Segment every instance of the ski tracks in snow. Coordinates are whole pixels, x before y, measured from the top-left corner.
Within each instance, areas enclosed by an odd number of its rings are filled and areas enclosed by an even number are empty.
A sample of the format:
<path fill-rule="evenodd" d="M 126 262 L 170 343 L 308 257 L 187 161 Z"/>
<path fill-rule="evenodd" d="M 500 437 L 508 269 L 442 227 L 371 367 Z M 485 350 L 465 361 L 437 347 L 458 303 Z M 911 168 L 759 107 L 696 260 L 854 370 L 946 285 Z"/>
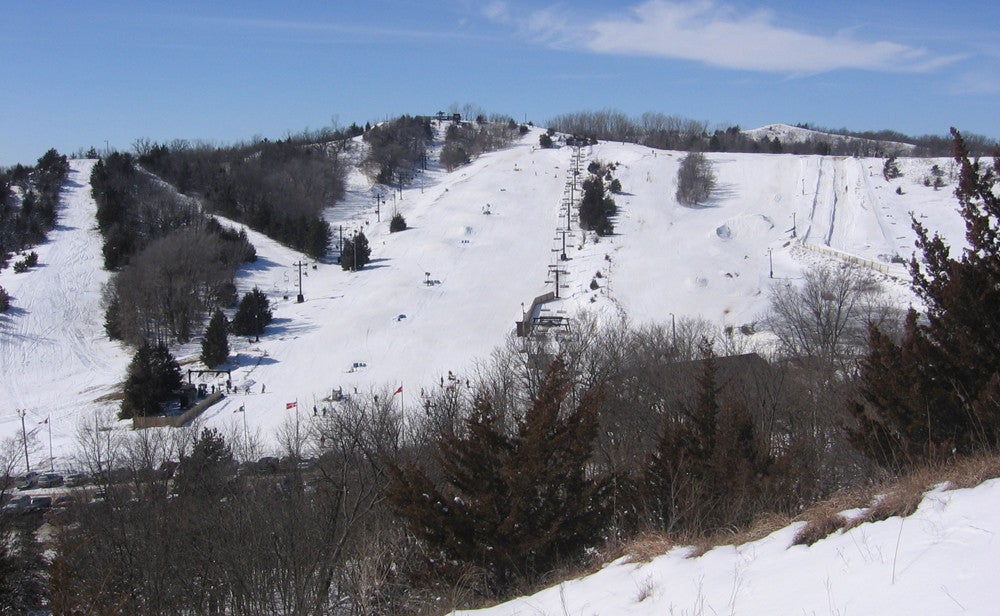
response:
<path fill-rule="evenodd" d="M 6 318 L 6 327 L 0 331 L 0 380 L 3 384 L 0 403 L 6 405 L 39 407 L 45 395 L 43 390 L 53 382 L 79 375 L 108 374 L 118 350 L 104 336 L 100 296 L 108 275 L 103 269 L 95 225 L 96 205 L 90 194 L 89 176 L 95 160 L 73 160 L 61 194 L 57 225 L 49 234 L 49 240 L 33 249 L 39 254 L 39 267 L 5 279 L 10 286 L 14 309 Z"/>

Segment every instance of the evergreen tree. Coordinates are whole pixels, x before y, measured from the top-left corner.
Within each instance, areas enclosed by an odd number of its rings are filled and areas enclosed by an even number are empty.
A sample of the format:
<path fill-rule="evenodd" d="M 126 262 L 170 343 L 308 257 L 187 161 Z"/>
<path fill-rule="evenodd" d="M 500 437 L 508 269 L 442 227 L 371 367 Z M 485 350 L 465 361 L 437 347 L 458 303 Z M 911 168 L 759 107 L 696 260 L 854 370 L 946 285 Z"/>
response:
<path fill-rule="evenodd" d="M 520 579 L 529 579 L 579 555 L 593 542 L 605 523 L 608 510 L 608 482 L 587 476 L 586 468 L 598 427 L 597 411 L 602 395 L 598 389 L 585 392 L 574 409 L 568 404 L 573 384 L 563 359 L 557 358 L 549 369 L 534 400 L 511 434 L 503 429 L 499 418 L 485 395 L 478 398 L 461 434 L 446 432 L 438 438 L 441 481 L 432 480 L 428 471 L 414 464 L 402 468 L 390 465 L 392 480 L 387 492 L 390 502 L 416 535 L 451 560 L 480 567 L 487 573 L 495 591 L 503 591 Z"/>
<path fill-rule="evenodd" d="M 597 176 L 592 175 L 582 183 L 583 193 L 579 207 L 580 224 L 583 229 L 594 230 L 600 235 L 610 235 L 613 231 L 613 225 L 608 218 L 616 213 L 616 205 L 612 197 L 606 194 L 603 179 Z"/>
<path fill-rule="evenodd" d="M 8 292 L 0 285 L 0 313 L 4 313 L 9 309 L 10 305 L 10 297 Z"/>
<path fill-rule="evenodd" d="M 218 309 L 213 313 L 206 329 L 202 343 L 201 361 L 211 369 L 226 362 L 229 354 L 229 347 L 227 335 L 228 321 L 222 311 Z"/>
<path fill-rule="evenodd" d="M 648 460 L 644 481 L 647 502 L 664 530 L 703 532 L 747 524 L 762 510 L 779 511 L 791 498 L 791 492 L 785 489 L 791 455 L 787 453 L 778 459 L 769 452 L 744 404 L 731 396 L 724 396 L 718 383 L 716 358 L 707 344 L 702 350 L 701 371 L 697 378 L 697 391 L 693 403 L 682 406 L 679 413 L 667 414 L 658 444 Z"/>
<path fill-rule="evenodd" d="M 310 256 L 317 259 L 322 259 L 326 257 L 332 235 L 329 223 L 317 216 L 306 221 L 306 231 L 303 249 Z"/>
<path fill-rule="evenodd" d="M 254 287 L 252 291 L 244 295 L 230 325 L 230 329 L 234 334 L 242 336 L 258 336 L 262 334 L 265 328 L 272 320 L 273 316 L 267 296 L 258 288 Z"/>
<path fill-rule="evenodd" d="M 902 343 L 897 345 L 876 329 L 871 331 L 869 352 L 861 366 L 862 402 L 850 408 L 858 423 L 848 431 L 853 443 L 883 463 L 896 468 L 952 454 L 962 454 L 1000 447 L 1000 315 L 995 308 L 1000 302 L 1000 199 L 994 191 L 1000 171 L 1000 157 L 994 157 L 992 165 L 984 168 L 978 160 L 972 161 L 962 136 L 952 128 L 956 158 L 961 170 L 956 194 L 965 223 L 967 246 L 959 259 L 951 257 L 950 248 L 938 234 L 932 236 L 915 217 L 912 222 L 923 257 L 923 264 L 914 257 L 910 265 L 913 288 L 927 310 L 921 319 L 911 309 Z"/>
<path fill-rule="evenodd" d="M 36 540 L 33 524 L 12 524 L 9 516 L 0 520 L 0 532 L 4 538 L 0 545 L 0 614 L 30 614 L 41 605 L 46 592 L 46 564 L 41 552 L 42 543 Z"/>
<path fill-rule="evenodd" d="M 390 233 L 394 233 L 403 231 L 407 229 L 407 224 L 405 219 L 400 213 L 396 212 L 392 217 L 390 223 L 389 229 Z"/>
<path fill-rule="evenodd" d="M 127 419 L 137 416 L 146 416 L 160 413 L 162 403 L 170 399 L 181 385 L 182 379 L 179 365 L 165 344 L 161 342 L 153 346 L 145 342 L 140 346 L 128 368 L 119 417 L 123 419 Z"/>
<path fill-rule="evenodd" d="M 340 258 L 340 263 L 343 270 L 351 270 L 352 271 L 362 269 L 370 260 L 370 255 L 371 251 L 366 237 L 363 232 L 359 232 L 352 238 L 344 239 L 343 247 Z"/>
<path fill-rule="evenodd" d="M 221 434 L 215 429 L 204 428 L 193 444 L 190 455 L 181 457 L 174 478 L 174 489 L 179 498 L 206 497 L 217 499 L 222 496 L 230 477 L 232 477 L 236 466 L 231 449 Z"/>

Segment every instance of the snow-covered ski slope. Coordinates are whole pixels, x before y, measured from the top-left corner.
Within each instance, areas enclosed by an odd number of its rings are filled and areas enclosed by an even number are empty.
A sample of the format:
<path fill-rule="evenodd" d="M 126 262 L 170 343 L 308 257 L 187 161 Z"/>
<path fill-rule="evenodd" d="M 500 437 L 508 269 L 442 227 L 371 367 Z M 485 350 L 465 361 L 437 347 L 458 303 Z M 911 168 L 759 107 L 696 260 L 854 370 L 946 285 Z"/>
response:
<path fill-rule="evenodd" d="M 344 272 L 333 262 L 310 263 L 303 255 L 249 230 L 260 259 L 241 270 L 236 283 L 241 294 L 258 285 L 271 298 L 275 319 L 259 342 L 231 338 L 232 382 L 251 393 L 231 396 L 204 413 L 204 423 L 227 431 L 245 418 L 232 412 L 244 405 L 247 419 L 273 447 L 278 427 L 292 416 L 285 404 L 295 401 L 305 417 L 336 389 L 368 395 L 403 387 L 402 409 L 418 409 L 421 390 L 437 386 L 449 371 L 461 378 L 507 338 L 533 298 L 554 290 L 553 265 L 560 269 L 560 299 L 542 307 L 546 313 L 573 317 L 581 308 L 602 313 L 625 311 L 635 323 L 699 316 L 724 326 L 754 323 L 766 309 L 769 286 L 796 282 L 808 266 L 850 259 L 873 265 L 902 305 L 912 302 L 903 266 L 891 263 L 892 256 L 909 257 L 914 248 L 909 212 L 959 246 L 964 233 L 950 185 L 938 191 L 922 185 L 933 164 L 950 171 L 948 159 L 899 159 L 903 177 L 888 183 L 882 177 L 883 160 L 791 155 L 709 154 L 719 183 L 710 202 L 699 208 L 681 207 L 675 199 L 677 167 L 684 153 L 657 151 L 631 144 L 603 143 L 581 149 L 580 176 L 572 189 L 574 148 L 539 149 L 537 128 L 516 143 L 449 173 L 432 166 L 399 194 L 388 190 L 377 221 L 371 182 L 357 170 L 350 175 L 347 197 L 325 213 L 337 236 L 363 228 L 372 248 L 373 262 L 361 272 Z M 101 270 L 100 245 L 88 183 L 91 161 L 73 161 L 55 232 L 38 250 L 40 267 L 27 273 L 0 272 L 0 284 L 12 294 L 14 310 L 0 317 L 0 438 L 19 436 L 21 425 L 15 409 L 26 409 L 38 457 L 47 456 L 47 435 L 37 423 L 49 415 L 56 456 L 72 452 L 77 425 L 114 411 L 117 402 L 109 398 L 123 378 L 131 351 L 104 339 L 100 291 L 109 274 Z M 581 233 L 574 219 L 566 236 L 566 262 L 560 259 L 569 193 L 578 196 L 588 163 L 595 160 L 616 164 L 615 176 L 622 182 L 615 237 L 601 238 Z M 198 341 L 173 350 L 185 368 L 200 369 Z M 387 224 L 394 207 L 404 215 L 411 229 L 390 235 Z M 304 303 L 296 303 L 299 261 L 309 262 L 302 272 Z M 354 155 L 360 157 L 364 145 L 357 140 Z"/>

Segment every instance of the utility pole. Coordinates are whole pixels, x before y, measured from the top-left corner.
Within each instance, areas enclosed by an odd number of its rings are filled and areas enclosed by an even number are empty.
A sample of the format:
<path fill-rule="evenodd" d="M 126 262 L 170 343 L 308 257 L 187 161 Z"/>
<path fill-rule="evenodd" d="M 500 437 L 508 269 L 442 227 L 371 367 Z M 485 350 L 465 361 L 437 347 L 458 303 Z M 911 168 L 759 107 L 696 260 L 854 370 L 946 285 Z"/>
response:
<path fill-rule="evenodd" d="M 26 409 L 16 409 L 17 412 L 21 419 L 25 462 L 26 466 L 26 472 L 30 472 L 30 463 L 26 436 L 25 419 L 27 411 Z"/>
<path fill-rule="evenodd" d="M 768 247 L 769 263 L 769 277 L 773 279 L 773 262 L 772 249 Z"/>
<path fill-rule="evenodd" d="M 550 265 L 549 269 L 554 272 L 555 276 L 555 298 L 558 299 L 560 298 L 560 274 L 564 274 L 568 272 L 560 270 L 558 264 L 554 265 Z"/>
<path fill-rule="evenodd" d="M 672 332 L 672 344 L 674 352 L 676 353 L 677 346 L 676 339 L 676 324 L 675 317 L 674 313 L 669 313 L 671 318 Z"/>
<path fill-rule="evenodd" d="M 301 303 L 304 302 L 304 297 L 302 291 L 302 268 L 308 265 L 300 260 L 300 261 L 292 265 L 298 268 L 298 290 L 297 303 Z"/>

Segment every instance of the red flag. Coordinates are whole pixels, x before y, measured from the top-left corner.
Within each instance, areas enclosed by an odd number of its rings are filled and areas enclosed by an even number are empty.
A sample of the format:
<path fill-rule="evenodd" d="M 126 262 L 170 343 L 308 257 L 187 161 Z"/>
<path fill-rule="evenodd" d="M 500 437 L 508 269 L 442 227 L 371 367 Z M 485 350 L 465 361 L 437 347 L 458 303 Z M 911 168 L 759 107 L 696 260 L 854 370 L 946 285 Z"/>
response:
<path fill-rule="evenodd" d="M 286 403 L 286 410 L 289 410 L 297 407 L 297 401 L 293 402 L 290 402 Z"/>
<path fill-rule="evenodd" d="M 38 422 L 40 424 L 38 425 L 47 424 L 49 423 L 49 419 L 48 416 L 45 420 Z"/>
<path fill-rule="evenodd" d="M 242 405 L 240 407 L 233 411 L 233 413 L 236 413 L 245 412 L 245 407 L 246 406 Z"/>
<path fill-rule="evenodd" d="M 400 394 L 403 392 L 403 388 L 401 385 L 394 393 L 393 395 Z"/>

